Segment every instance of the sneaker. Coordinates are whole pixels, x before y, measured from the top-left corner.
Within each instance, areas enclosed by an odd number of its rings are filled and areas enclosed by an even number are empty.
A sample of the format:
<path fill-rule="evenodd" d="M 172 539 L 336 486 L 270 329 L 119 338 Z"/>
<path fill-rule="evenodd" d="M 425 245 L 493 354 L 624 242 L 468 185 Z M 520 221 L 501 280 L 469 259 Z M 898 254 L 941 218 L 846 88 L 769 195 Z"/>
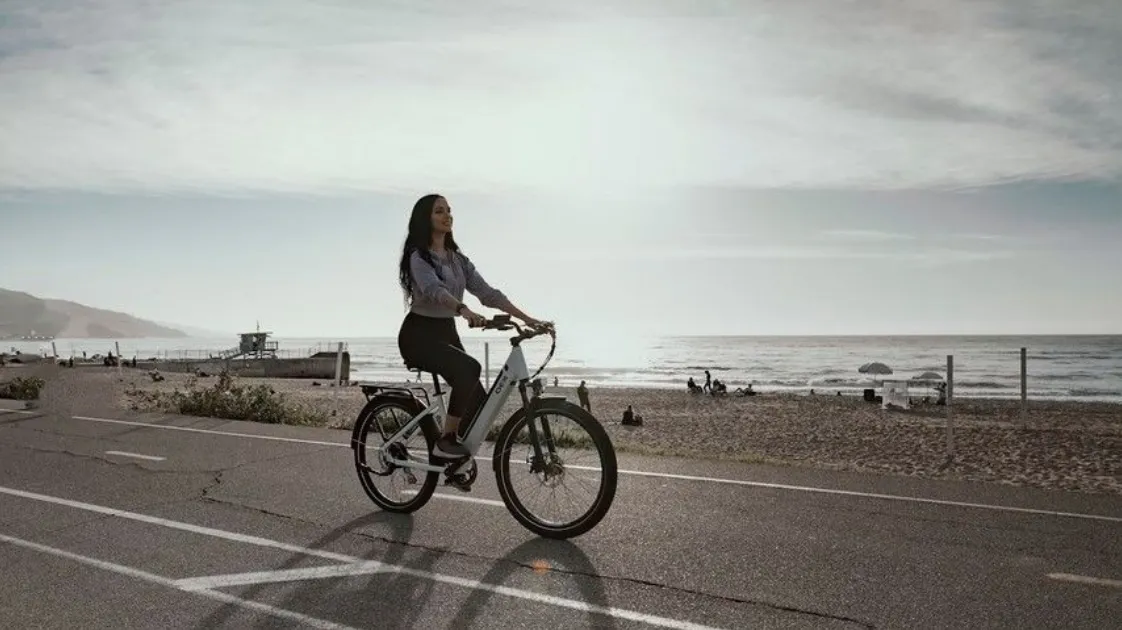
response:
<path fill-rule="evenodd" d="M 432 453 L 434 456 L 446 459 L 458 459 L 470 457 L 471 453 L 457 438 L 454 434 L 444 434 L 438 440 L 434 446 Z"/>

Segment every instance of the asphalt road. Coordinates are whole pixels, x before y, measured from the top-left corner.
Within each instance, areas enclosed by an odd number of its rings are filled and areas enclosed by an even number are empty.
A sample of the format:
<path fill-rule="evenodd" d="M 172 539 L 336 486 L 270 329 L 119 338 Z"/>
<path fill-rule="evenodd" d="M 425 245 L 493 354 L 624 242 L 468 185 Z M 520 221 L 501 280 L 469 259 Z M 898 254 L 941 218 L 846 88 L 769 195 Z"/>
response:
<path fill-rule="evenodd" d="M 487 465 L 470 495 L 443 487 L 424 509 L 408 517 L 379 512 L 356 481 L 346 432 L 172 416 L 135 415 L 100 419 L 0 410 L 0 626 L 15 628 L 414 628 L 1109 628 L 1122 618 L 1122 498 L 1047 492 L 1004 486 L 622 455 L 619 493 L 608 517 L 592 532 L 568 542 L 541 540 L 519 525 L 501 504 Z"/>

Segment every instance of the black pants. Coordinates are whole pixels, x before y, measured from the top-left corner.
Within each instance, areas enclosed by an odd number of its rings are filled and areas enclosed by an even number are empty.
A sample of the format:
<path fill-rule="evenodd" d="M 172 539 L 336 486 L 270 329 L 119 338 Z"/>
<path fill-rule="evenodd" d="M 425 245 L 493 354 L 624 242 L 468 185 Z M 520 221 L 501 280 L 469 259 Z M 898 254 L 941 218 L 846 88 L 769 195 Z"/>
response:
<path fill-rule="evenodd" d="M 478 361 L 466 353 L 457 331 L 454 318 L 436 318 L 410 313 L 405 317 L 399 332 L 398 341 L 400 353 L 405 362 L 426 371 L 438 374 L 452 387 L 447 414 L 462 418 L 458 433 L 463 437 L 486 393 L 480 381 L 481 366 Z"/>

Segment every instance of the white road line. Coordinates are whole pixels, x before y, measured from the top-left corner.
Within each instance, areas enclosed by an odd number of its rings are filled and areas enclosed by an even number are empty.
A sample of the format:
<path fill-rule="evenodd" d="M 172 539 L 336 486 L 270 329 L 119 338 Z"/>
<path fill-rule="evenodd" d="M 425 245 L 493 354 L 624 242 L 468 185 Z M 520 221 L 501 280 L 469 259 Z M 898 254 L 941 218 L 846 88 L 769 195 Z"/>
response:
<path fill-rule="evenodd" d="M 33 411 L 21 410 L 0 408 L 0 415 L 8 413 L 18 414 L 25 415 L 33 415 L 37 413 Z"/>
<path fill-rule="evenodd" d="M 117 517 L 188 532 L 258 546 L 265 547 L 347 563 L 355 563 L 356 559 L 350 556 L 288 544 L 268 539 L 210 528 L 102 506 L 0 486 L 0 493 L 23 498 L 55 504 L 82 510 Z"/>
<path fill-rule="evenodd" d="M 340 447 L 350 447 L 349 443 L 332 442 L 251 434 L 186 427 L 113 419 L 79 416 L 71 416 L 75 419 L 97 422 L 147 427 L 198 433 L 250 438 L 284 442 Z"/>
<path fill-rule="evenodd" d="M 105 454 L 110 455 L 114 455 L 134 458 L 152 461 L 163 461 L 167 458 L 157 456 L 153 456 L 140 454 L 121 451 L 105 451 Z"/>
<path fill-rule="evenodd" d="M 407 567 L 382 563 L 382 571 L 478 590 L 558 607 L 604 615 L 638 622 L 653 626 L 683 630 L 716 630 L 711 627 L 684 621 L 613 607 L 604 607 L 577 600 L 552 596 L 526 590 L 484 583 L 474 580 L 413 569 Z M 356 557 L 299 546 L 254 536 L 223 530 L 56 497 L 0 486 L 0 493 L 117 517 L 203 535 L 230 541 L 277 549 L 310 556 L 330 559 L 352 565 L 371 561 Z M 214 591 L 194 591 L 207 593 L 211 596 L 220 595 Z M 254 602 L 245 602 L 238 605 L 250 605 Z"/>
<path fill-rule="evenodd" d="M 268 571 L 198 577 L 176 580 L 176 586 L 184 590 L 193 591 L 236 586 L 286 582 L 372 574 L 386 571 L 383 563 L 375 561 L 368 561 L 351 564 L 331 565 L 296 569 Z"/>
<path fill-rule="evenodd" d="M 721 484 L 857 497 L 894 501 L 920 503 L 999 511 L 1122 523 L 1122 517 L 1018 507 L 876 493 L 774 483 L 678 474 L 619 469 L 618 474 Z M 139 426 L 160 429 L 177 430 L 228 436 L 342 447 L 350 447 L 349 443 L 319 441 L 193 428 L 142 422 L 80 416 L 73 416 L 74 419 Z M 589 467 L 571 466 L 575 469 L 597 470 Z M 489 460 L 489 456 L 476 456 L 477 460 Z"/>
<path fill-rule="evenodd" d="M 1099 586 L 1118 588 L 1122 589 L 1122 580 L 1118 580 L 1093 577 L 1062 573 L 1052 573 L 1047 575 L 1050 579 Z"/>
<path fill-rule="evenodd" d="M 433 498 L 437 498 L 463 502 L 475 503 L 492 506 L 505 507 L 505 505 L 502 501 L 464 496 L 459 496 L 450 494 L 446 494 L 437 492 L 433 494 Z M 415 495 L 418 491 L 406 490 L 403 494 Z"/>
<path fill-rule="evenodd" d="M 189 592 L 225 603 L 231 604 L 273 616 L 292 620 L 314 628 L 326 630 L 357 630 L 350 627 L 299 613 L 244 599 L 218 591 L 185 589 L 179 586 L 175 580 L 130 567 L 85 556 L 33 542 L 0 534 L 0 541 L 25 548 L 67 559 L 83 564 L 171 588 Z"/>
<path fill-rule="evenodd" d="M 619 469 L 619 474 L 665 478 L 689 481 L 694 481 L 777 489 L 878 499 L 990 510 L 1105 521 L 1122 523 L 1122 517 L 1111 516 L 996 505 L 917 497 L 814 487 L 800 486 L 785 484 L 726 479 L 667 473 L 660 473 Z M 579 469 L 598 470 L 591 468 L 569 464 L 570 468 Z"/>

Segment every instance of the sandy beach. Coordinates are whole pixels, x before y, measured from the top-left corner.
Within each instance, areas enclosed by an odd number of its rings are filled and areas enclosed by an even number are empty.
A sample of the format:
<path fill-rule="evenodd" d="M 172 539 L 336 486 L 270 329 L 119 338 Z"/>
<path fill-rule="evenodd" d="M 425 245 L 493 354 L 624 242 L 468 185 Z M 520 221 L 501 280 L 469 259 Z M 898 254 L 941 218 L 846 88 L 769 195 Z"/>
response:
<path fill-rule="evenodd" d="M 1122 494 L 1122 404 L 1029 401 L 1029 429 L 1017 429 L 1020 401 L 957 399 L 954 405 L 956 459 L 945 467 L 946 424 L 943 407 L 924 405 L 905 411 L 889 411 L 855 397 L 765 394 L 752 397 L 691 396 L 684 391 L 604 388 L 591 390 L 592 411 L 607 428 L 617 448 L 626 452 L 768 463 L 951 479 L 966 479 L 1074 491 Z M 92 415 L 144 410 L 127 391 L 169 392 L 187 385 L 188 375 L 166 374 L 167 381 L 155 383 L 142 371 L 99 368 L 33 370 L 49 379 L 39 405 L 61 413 Z M 311 380 L 240 379 L 240 385 L 267 384 L 291 402 L 317 409 L 329 416 L 338 405 L 338 415 L 331 417 L 328 426 L 349 429 L 366 400 L 359 387 L 314 386 Z M 644 419 L 643 427 L 621 426 L 621 414 L 629 403 Z M 546 393 L 563 395 L 576 403 L 575 388 L 546 388 Z M 0 380 L 7 380 L 29 369 L 0 369 Z M 519 403 L 511 399 L 501 415 L 505 420 Z M 197 381 L 200 387 L 213 387 L 214 377 Z"/>

